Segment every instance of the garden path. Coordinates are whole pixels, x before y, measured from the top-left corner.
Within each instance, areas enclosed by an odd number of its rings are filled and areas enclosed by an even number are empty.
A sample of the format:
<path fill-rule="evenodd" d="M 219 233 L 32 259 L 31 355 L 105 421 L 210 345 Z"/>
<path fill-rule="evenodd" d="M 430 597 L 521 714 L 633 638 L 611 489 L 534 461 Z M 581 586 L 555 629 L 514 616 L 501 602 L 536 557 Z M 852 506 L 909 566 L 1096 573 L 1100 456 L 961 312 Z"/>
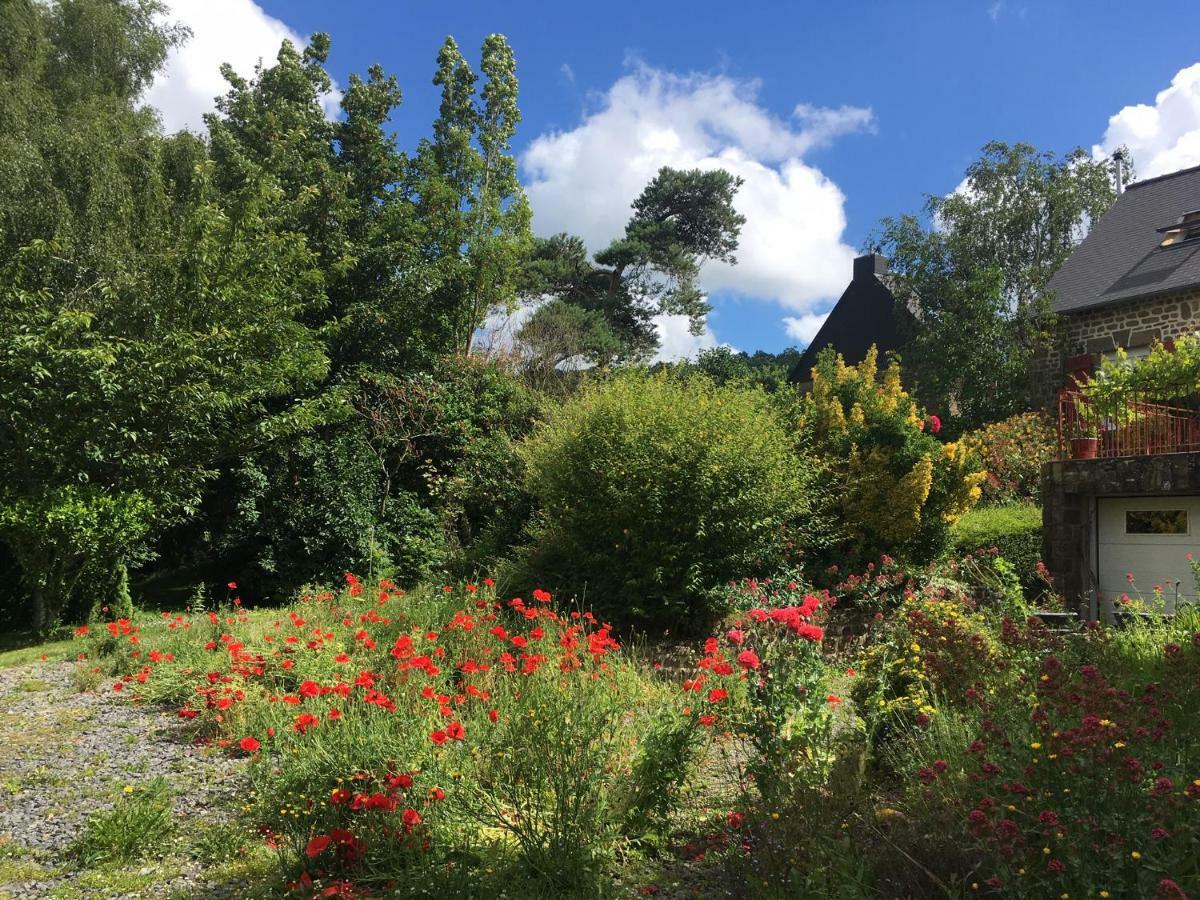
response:
<path fill-rule="evenodd" d="M 76 687 L 75 665 L 69 662 L 46 662 L 0 670 L 0 898 L 244 897 L 245 887 L 213 861 L 223 841 L 235 855 L 239 839 L 214 811 L 236 809 L 237 795 L 244 789 L 243 762 L 190 744 L 183 735 L 181 723 L 167 710 L 137 705 L 114 693 L 107 681 L 91 692 Z M 110 809 L 120 797 L 160 777 L 169 784 L 175 832 L 147 852 L 143 860 L 118 867 L 85 869 L 72 860 L 70 848 L 93 814 Z"/>

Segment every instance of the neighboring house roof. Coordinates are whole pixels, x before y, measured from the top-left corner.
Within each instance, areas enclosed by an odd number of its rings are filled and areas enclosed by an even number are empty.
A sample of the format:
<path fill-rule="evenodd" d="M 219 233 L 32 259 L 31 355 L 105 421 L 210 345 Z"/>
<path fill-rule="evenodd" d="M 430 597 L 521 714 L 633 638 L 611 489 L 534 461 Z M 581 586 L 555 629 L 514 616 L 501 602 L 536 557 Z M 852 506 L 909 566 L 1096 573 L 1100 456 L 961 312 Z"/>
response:
<path fill-rule="evenodd" d="M 1200 166 L 1129 185 L 1048 282 L 1052 308 L 1055 313 L 1068 314 L 1110 304 L 1200 286 L 1200 239 L 1184 240 L 1162 247 L 1165 229 L 1200 208 Z"/>
<path fill-rule="evenodd" d="M 886 276 L 888 265 L 887 259 L 877 253 L 855 258 L 852 280 L 789 375 L 790 381 L 802 383 L 811 381 L 811 370 L 820 351 L 831 345 L 850 365 L 862 362 L 872 344 L 879 349 L 881 363 L 885 362 L 885 353 L 901 348 L 902 340 L 895 313 L 895 297 L 880 276 Z"/>

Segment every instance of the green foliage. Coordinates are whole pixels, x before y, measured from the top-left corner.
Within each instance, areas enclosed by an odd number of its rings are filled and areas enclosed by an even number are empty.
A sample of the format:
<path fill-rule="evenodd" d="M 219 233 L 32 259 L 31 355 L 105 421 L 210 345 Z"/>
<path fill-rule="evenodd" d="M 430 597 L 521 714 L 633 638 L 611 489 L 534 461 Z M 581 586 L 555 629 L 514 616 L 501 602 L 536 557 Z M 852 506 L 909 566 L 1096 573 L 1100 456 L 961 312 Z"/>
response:
<path fill-rule="evenodd" d="M 87 866 L 129 863 L 155 853 L 161 853 L 163 842 L 171 837 L 174 830 L 171 799 L 166 780 L 157 778 L 144 785 L 128 786 L 110 810 L 95 814 L 89 818 L 85 827 L 71 849 L 74 856 Z"/>
<path fill-rule="evenodd" d="M 965 434 L 961 442 L 978 455 L 987 471 L 986 479 L 981 483 L 981 503 L 985 505 L 1007 504 L 1016 501 L 1039 502 L 1042 465 L 1055 459 L 1058 449 L 1058 435 L 1052 422 L 1044 413 L 1030 412 L 1016 415 Z"/>
<path fill-rule="evenodd" d="M 596 255 L 596 266 L 590 262 L 581 239 L 564 234 L 536 241 L 523 266 L 520 289 L 527 298 L 551 297 L 591 314 L 586 320 L 586 339 L 576 338 L 587 361 L 606 366 L 620 360 L 645 359 L 659 344 L 652 317 L 660 313 L 688 315 L 693 333 L 699 334 L 710 307 L 697 282 L 701 262 L 711 259 L 733 264 L 744 217 L 733 208 L 733 199 L 743 180 L 722 170 L 676 170 L 664 166 L 636 200 L 624 234 Z M 542 322 L 517 335 L 536 350 L 544 341 Z M 585 320 L 575 316 L 571 332 L 578 335 Z M 563 312 L 554 313 L 560 332 L 565 326 Z"/>
<path fill-rule="evenodd" d="M 906 358 L 920 401 L 943 415 L 952 434 L 1007 417 L 1021 409 L 1028 386 L 1029 363 L 1048 338 L 1048 306 L 1043 287 L 1078 243 L 1088 224 L 1104 213 L 1116 198 L 1108 161 L 1095 161 L 1081 148 L 1059 158 L 1025 144 L 991 142 L 967 171 L 963 188 L 945 196 L 929 196 L 922 216 L 885 217 L 869 245 L 891 257 L 896 297 L 913 316 L 900 317 L 910 332 Z"/>
<path fill-rule="evenodd" d="M 956 552 L 967 553 L 995 548 L 998 554 L 1012 566 L 1024 589 L 1031 594 L 1046 583 L 1039 570 L 1042 550 L 1042 511 L 1040 506 L 1027 503 L 1016 503 L 1001 506 L 979 507 L 968 512 L 953 525 L 952 532 L 953 547 Z"/>
<path fill-rule="evenodd" d="M 749 572 L 771 569 L 781 560 L 787 525 L 806 515 L 805 468 L 792 452 L 789 439 L 761 392 L 716 387 L 699 378 L 685 382 L 631 372 L 568 401 L 524 447 L 527 488 L 541 509 L 523 558 L 527 578 L 545 587 L 587 598 L 604 615 L 625 624 L 698 630 L 715 614 L 704 598 L 706 590 Z"/>
<path fill-rule="evenodd" d="M 1093 421 L 1105 418 L 1115 420 L 1118 425 L 1130 425 L 1137 414 L 1134 401 L 1167 403 L 1185 401 L 1200 392 L 1200 333 L 1184 334 L 1173 341 L 1170 347 L 1156 342 L 1148 355 L 1131 361 L 1123 349 L 1119 350 L 1115 359 L 1105 359 L 1096 373 L 1082 385 L 1082 393 L 1086 397 L 1088 414 Z"/>
<path fill-rule="evenodd" d="M 698 372 L 708 377 L 717 385 L 731 384 L 749 387 L 759 386 L 769 393 L 776 393 L 787 390 L 789 383 L 789 375 L 801 357 L 801 352 L 793 346 L 777 354 L 758 350 L 752 355 L 722 346 L 701 350 L 693 361 L 683 361 L 663 366 L 681 374 Z"/>

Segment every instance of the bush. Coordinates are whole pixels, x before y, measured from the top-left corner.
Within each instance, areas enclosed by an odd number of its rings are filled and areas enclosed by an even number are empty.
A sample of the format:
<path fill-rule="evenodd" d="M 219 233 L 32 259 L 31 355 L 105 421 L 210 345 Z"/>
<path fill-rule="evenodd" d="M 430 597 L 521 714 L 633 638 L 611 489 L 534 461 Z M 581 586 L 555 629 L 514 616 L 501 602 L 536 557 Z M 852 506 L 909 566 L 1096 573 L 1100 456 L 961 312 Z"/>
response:
<path fill-rule="evenodd" d="M 1032 412 L 1013 416 L 964 435 L 962 442 L 979 456 L 987 470 L 986 478 L 980 486 L 982 491 L 981 504 L 995 505 L 1019 501 L 1039 502 L 1041 470 L 1043 464 L 1054 459 L 1057 448 L 1057 433 L 1049 418 L 1042 413 Z"/>
<path fill-rule="evenodd" d="M 707 591 L 738 576 L 776 568 L 783 556 L 788 525 L 806 514 L 806 471 L 762 392 L 715 386 L 703 377 L 676 382 L 666 377 L 631 374 L 589 390 L 570 401 L 523 447 L 527 488 L 541 508 L 529 544 L 518 562 L 524 578 L 588 599 L 601 614 L 623 624 L 700 630 L 719 613 Z"/>
<path fill-rule="evenodd" d="M 976 457 L 960 444 L 943 444 L 933 435 L 941 426 L 936 417 L 924 418 L 902 387 L 899 365 L 894 360 L 880 379 L 874 347 L 860 365 L 851 367 L 830 350 L 822 352 L 813 371 L 813 390 L 806 400 L 802 427 L 807 448 L 822 467 L 822 482 L 835 499 L 833 513 L 843 524 L 843 538 L 830 561 L 854 569 L 886 553 L 907 562 L 927 562 L 939 556 L 949 543 L 948 527 L 977 501 L 982 474 Z"/>
<path fill-rule="evenodd" d="M 1027 594 L 1035 590 L 1043 581 L 1039 573 L 1042 544 L 1042 512 L 1040 506 L 1018 503 L 1003 506 L 983 507 L 970 511 L 952 526 L 953 547 L 958 552 L 969 553 L 979 549 L 997 548 L 998 555 L 1010 563 Z"/>

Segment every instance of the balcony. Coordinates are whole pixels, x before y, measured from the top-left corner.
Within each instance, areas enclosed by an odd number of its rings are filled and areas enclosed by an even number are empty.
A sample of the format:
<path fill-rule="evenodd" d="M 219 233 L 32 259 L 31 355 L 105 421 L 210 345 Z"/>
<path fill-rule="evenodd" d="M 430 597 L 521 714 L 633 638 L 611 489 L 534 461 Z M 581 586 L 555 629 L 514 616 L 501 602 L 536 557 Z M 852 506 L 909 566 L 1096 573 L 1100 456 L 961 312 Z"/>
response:
<path fill-rule="evenodd" d="M 1058 446 L 1060 460 L 1125 457 L 1200 451 L 1200 394 L 1189 387 L 1178 389 L 1157 387 L 1152 390 L 1111 393 L 1100 396 L 1090 395 L 1085 384 L 1084 389 L 1060 391 L 1058 402 Z"/>

